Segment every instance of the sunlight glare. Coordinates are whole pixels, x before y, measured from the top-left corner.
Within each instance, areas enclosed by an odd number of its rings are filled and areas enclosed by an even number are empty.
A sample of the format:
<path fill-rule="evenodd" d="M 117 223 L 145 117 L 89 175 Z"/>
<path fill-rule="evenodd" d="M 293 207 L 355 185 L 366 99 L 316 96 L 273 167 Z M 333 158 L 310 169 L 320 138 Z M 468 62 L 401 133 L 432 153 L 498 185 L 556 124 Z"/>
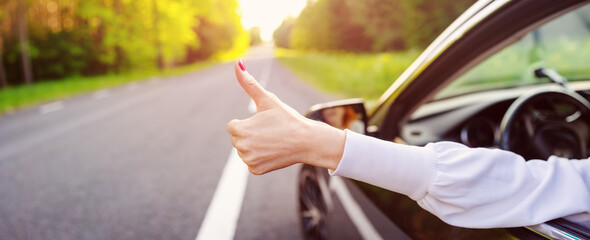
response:
<path fill-rule="evenodd" d="M 289 16 L 297 17 L 306 4 L 306 0 L 238 0 L 241 7 L 242 15 L 242 23 L 245 29 L 249 29 L 256 26 L 259 26 L 261 30 L 261 37 L 263 41 L 271 41 L 273 31 L 279 26 L 283 20 Z"/>

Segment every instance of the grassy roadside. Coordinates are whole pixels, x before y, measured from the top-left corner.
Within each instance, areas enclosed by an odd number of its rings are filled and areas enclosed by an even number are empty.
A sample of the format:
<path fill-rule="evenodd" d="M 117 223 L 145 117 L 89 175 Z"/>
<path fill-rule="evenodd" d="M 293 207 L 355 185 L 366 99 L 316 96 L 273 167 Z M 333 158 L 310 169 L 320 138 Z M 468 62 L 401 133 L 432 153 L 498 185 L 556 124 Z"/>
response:
<path fill-rule="evenodd" d="M 419 51 L 394 52 L 371 54 L 333 53 L 304 52 L 295 50 L 277 49 L 275 54 L 279 61 L 289 68 L 299 77 L 315 86 L 322 91 L 335 95 L 341 98 L 363 98 L 368 101 L 376 100 L 392 83 L 413 61 L 419 55 Z"/>
<path fill-rule="evenodd" d="M 204 68 L 220 61 L 206 61 L 189 65 L 158 71 L 154 69 L 150 70 L 138 71 L 140 70 L 125 73 L 86 77 L 87 76 L 71 77 L 60 80 L 38 82 L 32 85 L 26 85 L 14 87 L 10 87 L 5 89 L 0 89 L 0 116 L 7 113 L 23 108 L 41 103 L 76 95 L 101 89 L 116 86 L 135 81 L 147 80 L 153 77 L 164 77 L 178 75 Z"/>

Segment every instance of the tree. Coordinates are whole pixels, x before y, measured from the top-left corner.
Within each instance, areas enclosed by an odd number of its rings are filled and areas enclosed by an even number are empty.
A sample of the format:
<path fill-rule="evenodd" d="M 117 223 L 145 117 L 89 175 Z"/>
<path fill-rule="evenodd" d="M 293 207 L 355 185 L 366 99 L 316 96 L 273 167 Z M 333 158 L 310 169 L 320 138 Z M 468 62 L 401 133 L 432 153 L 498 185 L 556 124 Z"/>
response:
<path fill-rule="evenodd" d="M 0 88 L 4 88 L 7 87 L 8 83 L 7 79 L 6 78 L 6 72 L 4 67 L 3 56 L 3 41 L 1 35 L 0 37 Z"/>
<path fill-rule="evenodd" d="M 339 50 L 362 51 L 370 50 L 373 40 L 366 35 L 363 30 L 363 25 L 353 21 L 350 17 L 357 10 L 351 8 L 346 5 L 346 0 L 319 0 L 317 1 L 308 1 L 308 5 L 303 9 L 300 15 L 297 19 L 289 37 L 290 45 L 293 48 L 319 50 Z"/>
<path fill-rule="evenodd" d="M 332 36 L 337 37 L 331 32 L 329 19 L 330 20 L 332 15 L 331 10 L 329 7 L 330 0 L 320 0 L 316 1 L 308 1 L 306 6 L 302 11 L 296 21 L 291 33 L 290 32 L 289 41 L 290 47 L 299 49 L 314 50 L 325 50 L 334 49 L 330 46 L 332 43 Z"/>
<path fill-rule="evenodd" d="M 29 46 L 28 25 L 27 11 L 28 11 L 27 7 L 26 0 L 19 0 L 17 9 L 18 13 L 18 22 L 17 20 L 19 42 L 21 53 L 22 67 L 24 79 L 26 84 L 33 84 L 33 76 L 31 63 L 30 56 Z"/>
<path fill-rule="evenodd" d="M 241 24 L 237 0 L 135 0 L 131 1 L 95 0 L 0 0 L 0 86 L 4 84 L 15 85 L 32 82 L 32 77 L 36 77 L 36 82 L 67 77 L 74 75 L 94 75 L 138 69 L 153 69 L 186 64 L 216 56 L 222 52 L 247 49 L 250 37 Z M 191 52 L 199 52 L 199 58 L 187 57 Z"/>
<path fill-rule="evenodd" d="M 355 0 L 310 0 L 288 33 L 284 32 L 286 27 L 281 26 L 281 35 L 276 34 L 275 41 L 281 36 L 289 36 L 289 46 L 300 49 L 331 50 L 342 50 L 358 52 L 373 52 L 403 50 L 415 48 L 424 48 L 437 36 L 463 11 L 475 1 L 471 0 L 365 0 L 361 1 Z"/>
<path fill-rule="evenodd" d="M 243 27 L 240 20 L 240 16 L 238 13 L 239 7 L 236 0 L 217 0 L 217 3 L 207 13 L 197 17 L 198 26 L 194 27 L 193 30 L 199 38 L 199 46 L 188 46 L 185 61 L 187 63 L 214 57 L 213 58 L 217 57 L 216 54 L 228 51 L 236 50 L 236 47 L 244 49 L 248 47 L 250 43 L 249 34 Z"/>
<path fill-rule="evenodd" d="M 249 30 L 250 38 L 250 46 L 253 46 L 258 45 L 262 43 L 262 40 L 260 34 L 261 34 L 261 30 L 260 27 L 253 27 Z"/>
<path fill-rule="evenodd" d="M 290 35 L 295 24 L 295 18 L 291 17 L 288 17 L 283 20 L 281 24 L 273 33 L 273 37 L 274 43 L 277 47 L 286 48 L 290 48 Z"/>
<path fill-rule="evenodd" d="M 2 29 L 0 26 L 0 88 L 4 88 L 8 86 L 8 82 L 6 78 L 6 72 L 3 59 L 4 55 L 3 54 L 4 42 L 2 34 Z M 0 8 L 0 22 L 4 21 L 5 15 L 4 11 Z"/>
<path fill-rule="evenodd" d="M 152 26 L 155 32 L 154 36 L 154 40 L 157 53 L 156 59 L 158 70 L 162 70 L 164 68 L 164 64 L 162 52 L 162 48 L 161 43 L 157 36 L 159 36 L 160 32 L 158 25 L 159 20 L 158 13 L 158 7 L 157 0 L 152 0 L 152 9 L 154 18 L 153 22 L 153 26 Z"/>

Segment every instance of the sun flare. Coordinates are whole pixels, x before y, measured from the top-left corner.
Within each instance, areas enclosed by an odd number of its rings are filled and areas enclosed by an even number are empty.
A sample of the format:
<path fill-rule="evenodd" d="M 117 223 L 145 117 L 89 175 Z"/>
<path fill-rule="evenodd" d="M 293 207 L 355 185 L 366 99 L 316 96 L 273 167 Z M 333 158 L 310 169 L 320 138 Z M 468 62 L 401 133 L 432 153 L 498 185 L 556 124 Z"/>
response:
<path fill-rule="evenodd" d="M 281 24 L 282 20 L 290 16 L 297 17 L 306 4 L 306 0 L 238 0 L 241 7 L 242 15 L 242 24 L 247 29 L 257 26 L 261 28 L 261 38 L 265 41 L 271 41 L 273 31 Z"/>

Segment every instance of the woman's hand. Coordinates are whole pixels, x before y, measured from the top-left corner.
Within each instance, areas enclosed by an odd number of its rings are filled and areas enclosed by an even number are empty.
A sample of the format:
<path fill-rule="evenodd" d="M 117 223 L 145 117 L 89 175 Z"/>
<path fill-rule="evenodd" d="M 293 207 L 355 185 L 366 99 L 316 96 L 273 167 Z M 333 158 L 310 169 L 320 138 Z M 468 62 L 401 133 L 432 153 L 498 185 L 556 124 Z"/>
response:
<path fill-rule="evenodd" d="M 286 167 L 296 163 L 304 163 L 335 170 L 342 156 L 345 140 L 345 133 L 326 124 L 311 120 L 306 118 L 284 103 L 273 94 L 267 91 L 248 73 L 241 60 L 235 63 L 235 72 L 238 82 L 253 100 L 258 108 L 256 114 L 247 119 L 230 121 L 227 125 L 227 130 L 231 137 L 232 144 L 237 150 L 238 154 L 247 165 L 251 173 L 258 175 Z"/>

